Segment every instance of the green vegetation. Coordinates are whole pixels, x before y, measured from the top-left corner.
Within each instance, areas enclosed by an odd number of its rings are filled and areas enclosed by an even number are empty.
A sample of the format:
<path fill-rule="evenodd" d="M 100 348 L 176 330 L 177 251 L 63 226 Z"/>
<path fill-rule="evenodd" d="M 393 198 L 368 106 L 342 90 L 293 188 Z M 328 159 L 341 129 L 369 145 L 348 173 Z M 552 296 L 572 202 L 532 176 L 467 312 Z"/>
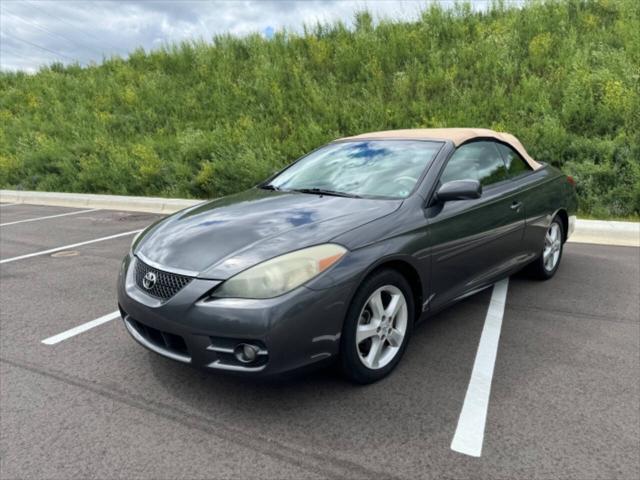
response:
<path fill-rule="evenodd" d="M 577 179 L 583 214 L 599 217 L 637 217 L 640 211 L 640 3 L 636 0 L 570 0 L 529 3 L 519 10 L 498 2 L 486 12 L 474 12 L 468 4 L 448 9 L 428 7 L 416 22 L 373 21 L 369 13 L 358 13 L 354 29 L 341 24 L 309 26 L 302 35 L 282 31 L 269 40 L 257 35 L 240 38 L 221 36 L 208 43 L 185 43 L 150 52 L 136 51 L 127 59 L 112 58 L 100 65 L 84 68 L 55 64 L 35 74 L 0 73 L 0 187 L 8 188 L 184 197 L 220 196 L 247 188 L 304 153 L 336 137 L 379 129 L 457 126 L 487 127 L 516 134 L 535 158 L 559 166 Z"/>

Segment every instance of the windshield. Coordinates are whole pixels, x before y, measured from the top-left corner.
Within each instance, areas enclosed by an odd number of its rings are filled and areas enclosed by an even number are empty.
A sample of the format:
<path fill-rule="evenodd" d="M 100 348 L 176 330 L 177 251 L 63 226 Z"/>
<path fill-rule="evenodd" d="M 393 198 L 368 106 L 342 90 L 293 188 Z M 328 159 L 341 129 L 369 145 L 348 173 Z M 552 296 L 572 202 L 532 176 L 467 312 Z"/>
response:
<path fill-rule="evenodd" d="M 375 140 L 373 141 L 357 141 L 333 143 L 314 151 L 291 166 L 269 182 L 268 186 L 283 190 L 310 190 L 317 189 L 328 193 L 394 198 L 406 198 L 412 191 L 425 168 L 433 159 L 442 146 L 439 142 L 404 140 Z"/>

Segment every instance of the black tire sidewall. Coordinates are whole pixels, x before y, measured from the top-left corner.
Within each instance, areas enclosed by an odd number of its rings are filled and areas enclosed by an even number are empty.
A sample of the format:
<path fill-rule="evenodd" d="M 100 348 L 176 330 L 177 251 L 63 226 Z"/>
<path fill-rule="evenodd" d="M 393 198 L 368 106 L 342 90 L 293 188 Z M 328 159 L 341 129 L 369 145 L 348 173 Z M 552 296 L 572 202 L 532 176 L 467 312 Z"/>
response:
<path fill-rule="evenodd" d="M 404 354 L 412 332 L 415 314 L 414 300 L 411 288 L 405 277 L 397 271 L 392 269 L 384 269 L 374 273 L 365 279 L 356 292 L 352 300 L 346 316 L 341 337 L 341 346 L 340 355 L 342 371 L 352 381 L 363 384 L 372 383 L 388 375 L 396 366 Z M 374 370 L 370 369 L 363 364 L 359 358 L 355 338 L 360 313 L 365 303 L 373 292 L 384 285 L 393 285 L 401 290 L 407 303 L 408 314 L 407 329 L 400 349 L 393 360 L 383 368 Z"/>

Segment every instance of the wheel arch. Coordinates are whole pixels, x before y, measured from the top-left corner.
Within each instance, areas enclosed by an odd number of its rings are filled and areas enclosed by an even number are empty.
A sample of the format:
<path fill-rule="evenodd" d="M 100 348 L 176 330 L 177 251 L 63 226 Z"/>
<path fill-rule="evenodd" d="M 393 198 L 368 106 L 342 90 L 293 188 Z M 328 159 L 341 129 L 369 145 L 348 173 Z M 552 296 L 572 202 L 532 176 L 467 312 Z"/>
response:
<path fill-rule="evenodd" d="M 362 276 L 351 297 L 355 296 L 357 290 L 364 280 L 380 270 L 391 269 L 398 271 L 408 282 L 412 291 L 414 306 L 414 322 L 418 321 L 422 313 L 422 308 L 424 300 L 424 288 L 425 284 L 416 266 L 403 257 L 387 257 L 380 260 L 369 267 Z"/>
<path fill-rule="evenodd" d="M 569 217 L 567 211 L 563 208 L 559 208 L 554 214 L 552 218 L 552 219 L 557 217 L 561 219 L 563 230 L 563 243 L 566 242 L 568 233 L 569 223 Z"/>

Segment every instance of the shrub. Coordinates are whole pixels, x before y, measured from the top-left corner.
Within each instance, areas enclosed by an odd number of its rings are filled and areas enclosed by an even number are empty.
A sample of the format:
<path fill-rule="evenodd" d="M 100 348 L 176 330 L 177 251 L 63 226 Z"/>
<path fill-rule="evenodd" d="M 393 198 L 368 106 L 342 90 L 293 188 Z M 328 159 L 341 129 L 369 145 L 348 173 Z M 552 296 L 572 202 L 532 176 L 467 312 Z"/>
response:
<path fill-rule="evenodd" d="M 307 26 L 302 34 L 281 31 L 268 40 L 256 34 L 238 38 L 223 34 L 208 42 L 186 42 L 147 52 L 139 48 L 126 59 L 112 58 L 97 66 L 81 67 L 55 64 L 34 74 L 0 72 L 0 187 L 8 188 L 196 197 L 219 196 L 247 188 L 308 151 L 336 137 L 380 129 L 455 126 L 477 126 L 509 131 L 520 137 L 533 156 L 557 166 L 577 178 L 582 213 L 600 217 L 640 215 L 640 103 L 638 67 L 640 63 L 640 3 L 635 0 L 562 0 L 528 2 L 517 8 L 510 2 L 497 2 L 482 12 L 462 3 L 448 9 L 432 4 L 414 21 L 375 21 L 368 12 L 357 13 L 352 29 L 340 23 Z"/>

